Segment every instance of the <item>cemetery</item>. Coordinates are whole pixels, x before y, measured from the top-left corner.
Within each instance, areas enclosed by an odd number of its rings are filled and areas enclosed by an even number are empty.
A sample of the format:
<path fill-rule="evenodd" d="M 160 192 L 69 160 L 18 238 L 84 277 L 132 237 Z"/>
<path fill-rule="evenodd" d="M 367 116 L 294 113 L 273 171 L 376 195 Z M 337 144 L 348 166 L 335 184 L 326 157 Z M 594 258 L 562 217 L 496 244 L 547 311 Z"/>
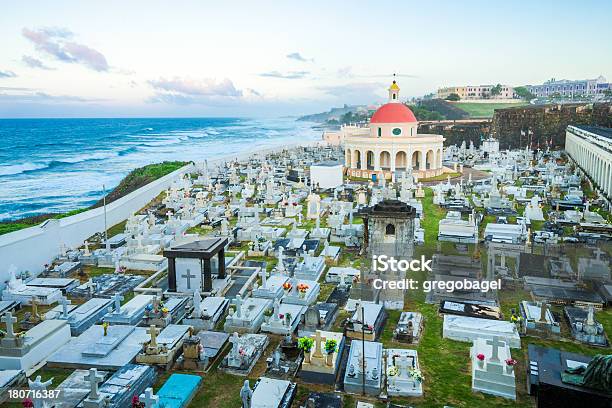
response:
<path fill-rule="evenodd" d="M 463 145 L 443 148 L 440 175 L 431 180 L 420 178 L 419 163 L 381 178 L 350 177 L 340 164 L 346 153 L 337 146 L 323 145 L 288 148 L 243 159 L 196 166 L 193 174 L 181 176 L 154 202 L 115 227 L 107 239 L 101 233 L 60 254 L 43 273 L 37 275 L 13 266 L 1 291 L 0 392 L 16 385 L 32 389 L 62 389 L 66 398 L 58 407 L 132 406 L 136 401 L 144 407 L 358 407 L 456 406 L 453 392 L 469 407 L 534 407 L 561 398 L 590 401 L 595 408 L 611 394 L 598 386 L 609 372 L 609 343 L 612 327 L 611 237 L 592 228 L 612 228 L 609 208 L 588 177 L 559 151 L 525 149 L 502 151 L 490 143 L 480 147 Z M 502 281 L 501 290 L 447 290 L 374 289 L 373 279 L 405 279 L 446 281 Z M 380 272 L 371 268 L 372 255 L 431 259 L 432 271 Z M 563 207 L 578 200 L 582 206 Z M 458 164 L 457 157 L 470 158 Z"/>

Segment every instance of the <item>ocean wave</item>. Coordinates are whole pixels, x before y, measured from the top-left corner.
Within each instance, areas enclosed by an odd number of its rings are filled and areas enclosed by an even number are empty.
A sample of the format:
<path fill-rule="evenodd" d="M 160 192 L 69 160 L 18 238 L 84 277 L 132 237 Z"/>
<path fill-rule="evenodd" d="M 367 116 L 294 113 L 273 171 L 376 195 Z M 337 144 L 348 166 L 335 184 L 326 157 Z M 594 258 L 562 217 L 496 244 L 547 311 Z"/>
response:
<path fill-rule="evenodd" d="M 118 156 L 121 152 L 112 152 L 108 153 L 102 152 L 89 154 L 72 157 L 68 157 L 60 159 L 37 162 L 30 162 L 13 165 L 6 165 L 0 166 L 0 177 L 5 176 L 13 176 L 21 174 L 25 174 L 47 170 L 62 166 L 81 163 L 85 162 L 106 160 L 110 158 Z"/>
<path fill-rule="evenodd" d="M 33 163 L 30 162 L 21 164 L 13 165 L 0 165 L 0 176 L 8 176 L 21 174 L 30 171 L 34 171 L 40 169 L 46 168 L 48 164 L 42 163 Z"/>

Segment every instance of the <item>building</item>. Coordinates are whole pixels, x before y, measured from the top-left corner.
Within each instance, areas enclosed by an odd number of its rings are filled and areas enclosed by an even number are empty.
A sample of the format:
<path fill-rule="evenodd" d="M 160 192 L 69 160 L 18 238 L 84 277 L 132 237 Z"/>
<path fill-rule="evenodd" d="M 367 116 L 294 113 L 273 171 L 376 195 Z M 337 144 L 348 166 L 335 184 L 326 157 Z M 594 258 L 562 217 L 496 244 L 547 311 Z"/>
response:
<path fill-rule="evenodd" d="M 566 134 L 565 149 L 576 164 L 579 167 L 590 177 L 594 184 L 598 187 L 599 191 L 609 199 L 612 199 L 612 128 L 607 128 L 595 126 L 578 125 L 567 127 Z"/>
<path fill-rule="evenodd" d="M 501 85 L 501 93 L 494 95 L 491 94 L 492 90 L 496 85 L 467 85 L 463 86 L 456 86 L 440 88 L 437 91 L 438 98 L 445 99 L 453 93 L 458 95 L 461 100 L 497 99 L 512 99 L 515 97 L 514 88 L 508 85 Z"/>
<path fill-rule="evenodd" d="M 553 78 L 540 85 L 529 85 L 525 87 L 536 97 L 547 97 L 558 94 L 558 95 L 566 97 L 582 96 L 587 97 L 602 94 L 607 90 L 612 88 L 612 84 L 608 83 L 605 77 L 601 76 L 594 79 L 572 80 L 557 80 Z"/>
<path fill-rule="evenodd" d="M 399 87 L 394 80 L 389 89 L 389 102 L 379 107 L 373 115 L 367 127 L 355 128 L 343 134 L 346 173 L 351 177 L 364 178 L 375 180 L 381 177 L 391 179 L 396 172 L 405 171 L 410 167 L 415 174 L 422 178 L 437 176 L 443 173 L 442 158 L 444 136 L 434 134 L 421 134 L 417 132 L 418 122 L 412 111 L 404 104 L 399 101 Z"/>

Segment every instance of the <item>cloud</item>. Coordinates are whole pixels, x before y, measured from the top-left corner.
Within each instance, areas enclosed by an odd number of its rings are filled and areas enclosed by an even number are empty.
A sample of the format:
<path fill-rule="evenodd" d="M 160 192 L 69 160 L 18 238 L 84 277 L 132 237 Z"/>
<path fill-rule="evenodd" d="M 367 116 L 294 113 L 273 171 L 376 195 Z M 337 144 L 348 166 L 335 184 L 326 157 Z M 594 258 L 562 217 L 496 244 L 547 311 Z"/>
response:
<path fill-rule="evenodd" d="M 287 53 L 286 58 L 296 60 L 302 62 L 314 62 L 314 59 L 312 58 L 306 58 L 302 56 L 299 52 L 294 52 L 289 54 L 288 55 Z"/>
<path fill-rule="evenodd" d="M 199 80 L 177 77 L 170 79 L 163 78 L 148 81 L 149 85 L 153 87 L 157 92 L 153 97 L 148 100 L 151 102 L 161 102 L 177 104 L 185 104 L 208 103 L 213 101 L 220 102 L 238 99 L 243 97 L 243 91 L 236 88 L 232 81 L 228 78 L 218 81 L 209 78 Z"/>
<path fill-rule="evenodd" d="M 194 80 L 176 77 L 172 79 L 162 79 L 149 81 L 149 84 L 156 89 L 173 93 L 198 96 L 210 96 L 233 97 L 238 97 L 242 96 L 242 91 L 236 89 L 232 81 L 227 78 L 218 82 L 213 79 Z"/>
<path fill-rule="evenodd" d="M 0 78 L 13 78 L 18 76 L 14 73 L 14 72 L 6 70 L 7 71 L 4 71 L 0 70 Z"/>
<path fill-rule="evenodd" d="M 35 30 L 23 28 L 22 35 L 33 43 L 37 51 L 51 56 L 62 62 L 80 64 L 99 72 L 104 72 L 109 70 L 109 65 L 104 55 L 98 51 L 82 44 L 72 41 L 73 33 L 66 29 L 60 28 L 46 28 Z"/>
<path fill-rule="evenodd" d="M 352 72 L 352 68 L 351 66 L 347 66 L 345 67 L 339 68 L 337 71 L 337 76 L 341 78 L 350 78 L 354 77 L 354 74 Z"/>
<path fill-rule="evenodd" d="M 277 71 L 271 71 L 258 74 L 262 77 L 267 77 L 285 79 L 300 79 L 307 76 L 311 73 L 307 71 L 291 71 L 284 73 Z"/>
<path fill-rule="evenodd" d="M 22 62 L 31 68 L 34 68 L 46 70 L 53 70 L 53 68 L 47 66 L 40 60 L 31 56 L 26 55 L 22 55 Z"/>
<path fill-rule="evenodd" d="M 21 103 L 79 103 L 100 102 L 104 99 L 92 99 L 70 95 L 53 95 L 36 89 L 26 88 L 18 88 L 0 87 L 0 102 Z"/>
<path fill-rule="evenodd" d="M 351 83 L 344 85 L 322 86 L 317 89 L 328 95 L 333 97 L 339 101 L 345 103 L 353 103 L 367 104 L 382 99 L 380 94 L 384 89 L 386 84 L 378 83 L 361 82 L 363 83 Z"/>

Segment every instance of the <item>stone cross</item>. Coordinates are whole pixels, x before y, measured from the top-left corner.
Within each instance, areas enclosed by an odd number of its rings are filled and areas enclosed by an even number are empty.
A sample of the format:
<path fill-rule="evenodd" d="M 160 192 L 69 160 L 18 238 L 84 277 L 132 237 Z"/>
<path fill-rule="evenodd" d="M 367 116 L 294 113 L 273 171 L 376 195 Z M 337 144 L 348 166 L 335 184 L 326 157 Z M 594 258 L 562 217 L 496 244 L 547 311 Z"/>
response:
<path fill-rule="evenodd" d="M 197 275 L 192 275 L 190 269 L 187 269 L 185 275 L 184 273 L 181 277 L 186 279 L 187 283 L 187 289 L 191 289 L 191 278 L 195 278 L 196 276 Z"/>
<path fill-rule="evenodd" d="M 274 316 L 274 320 L 278 320 L 279 318 L 279 313 L 280 303 L 278 299 L 275 299 L 273 306 L 274 310 L 273 312 Z"/>
<path fill-rule="evenodd" d="M 17 318 L 13 316 L 11 312 L 6 312 L 2 318 L 1 319 L 6 325 L 6 338 L 9 339 L 13 339 L 15 336 L 13 325 L 13 324 L 17 322 Z"/>
<path fill-rule="evenodd" d="M 147 332 L 150 336 L 150 340 L 149 347 L 153 347 L 153 348 L 157 346 L 157 336 L 160 332 L 160 328 L 159 330 L 155 325 L 150 325 L 149 329 L 147 329 Z"/>
<path fill-rule="evenodd" d="M 499 362 L 499 347 L 504 346 L 505 346 L 505 342 L 501 341 L 500 340 L 498 336 L 494 336 L 492 340 L 488 340 L 487 339 L 486 344 L 492 346 L 492 352 L 491 361 L 494 362 Z"/>
<path fill-rule="evenodd" d="M 201 316 L 201 304 L 202 298 L 199 290 L 195 290 L 197 291 L 194 291 L 193 300 L 194 308 L 193 313 L 193 317 L 199 319 Z"/>
<path fill-rule="evenodd" d="M 144 407 L 147 408 L 153 408 L 157 407 L 159 400 L 159 396 L 155 395 L 154 396 L 153 390 L 150 386 L 149 388 L 146 388 L 144 394 L 140 395 L 140 400 L 144 403 Z"/>
<path fill-rule="evenodd" d="M 120 313 L 121 305 L 121 301 L 125 300 L 124 299 L 124 297 L 118 293 L 115 293 L 112 298 L 115 308 L 115 313 L 118 314 Z"/>
<path fill-rule="evenodd" d="M 405 377 L 408 375 L 409 371 L 408 371 L 411 366 L 407 355 L 403 354 L 399 356 L 399 361 L 394 365 L 398 368 L 399 374 L 399 375 Z"/>
<path fill-rule="evenodd" d="M 89 381 L 90 385 L 90 391 L 88 399 L 92 400 L 98 400 L 99 396 L 98 391 L 98 383 L 103 382 L 104 376 L 97 373 L 97 368 L 89 368 L 89 375 L 85 376 L 85 380 Z"/>
<path fill-rule="evenodd" d="M 38 298 L 35 296 L 34 295 L 31 299 L 32 314 L 32 318 L 36 319 L 37 318 L 39 317 L 38 310 Z"/>
<path fill-rule="evenodd" d="M 322 338 L 321 333 L 318 329 L 316 332 L 315 339 L 314 350 L 313 357 L 321 358 L 324 356 L 323 355 L 321 351 L 321 342 L 325 342 L 327 337 L 323 337 Z"/>
<path fill-rule="evenodd" d="M 243 303 L 241 295 L 237 295 L 234 301 L 234 302 L 236 306 L 236 315 L 239 319 L 241 317 L 242 313 L 242 303 Z"/>
<path fill-rule="evenodd" d="M 68 297 L 64 296 L 61 296 L 60 301 L 60 302 L 62 306 L 62 316 L 63 318 L 67 318 L 68 316 L 67 306 L 71 304 L 71 301 L 66 298 Z"/>

